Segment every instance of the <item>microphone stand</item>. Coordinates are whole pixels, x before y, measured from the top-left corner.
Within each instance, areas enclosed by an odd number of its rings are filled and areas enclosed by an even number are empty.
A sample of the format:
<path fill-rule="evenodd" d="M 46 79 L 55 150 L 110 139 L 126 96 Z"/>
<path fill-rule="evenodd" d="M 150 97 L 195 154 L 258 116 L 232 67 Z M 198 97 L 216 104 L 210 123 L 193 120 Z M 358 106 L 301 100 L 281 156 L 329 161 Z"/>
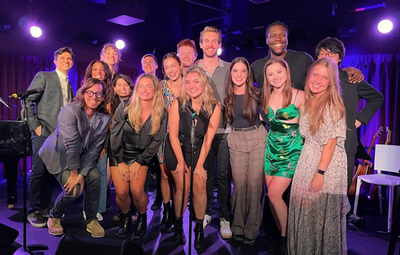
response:
<path fill-rule="evenodd" d="M 195 166 L 194 165 L 195 159 L 194 161 L 195 151 L 195 128 L 196 120 L 198 117 L 197 113 L 194 111 L 188 110 L 191 114 L 191 135 L 190 139 L 191 143 L 191 160 L 190 183 L 190 187 L 189 202 L 190 200 L 189 215 L 189 243 L 188 254 L 191 255 L 192 237 L 192 232 L 193 210 L 193 178 Z"/>
<path fill-rule="evenodd" d="M 23 246 L 18 249 L 13 255 L 44 255 L 44 252 L 33 252 L 35 251 L 44 250 L 48 250 L 48 246 L 40 244 L 30 245 L 28 247 L 26 243 L 27 239 L 26 227 L 27 213 L 27 161 L 26 156 L 27 158 L 26 143 L 26 138 L 30 136 L 27 134 L 27 130 L 29 130 L 27 122 L 27 115 L 26 98 L 18 98 L 23 100 L 23 109 L 21 113 L 21 118 L 24 123 L 24 130 L 23 149 L 24 147 L 23 172 Z"/>

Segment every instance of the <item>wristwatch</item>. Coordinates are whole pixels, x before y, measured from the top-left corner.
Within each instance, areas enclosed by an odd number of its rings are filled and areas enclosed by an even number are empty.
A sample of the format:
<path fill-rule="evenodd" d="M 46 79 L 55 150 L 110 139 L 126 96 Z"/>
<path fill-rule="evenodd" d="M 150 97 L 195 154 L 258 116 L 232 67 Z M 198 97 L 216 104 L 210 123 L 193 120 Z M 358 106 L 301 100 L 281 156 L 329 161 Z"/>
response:
<path fill-rule="evenodd" d="M 317 172 L 322 175 L 326 174 L 325 173 L 325 170 L 318 169 L 318 171 Z"/>

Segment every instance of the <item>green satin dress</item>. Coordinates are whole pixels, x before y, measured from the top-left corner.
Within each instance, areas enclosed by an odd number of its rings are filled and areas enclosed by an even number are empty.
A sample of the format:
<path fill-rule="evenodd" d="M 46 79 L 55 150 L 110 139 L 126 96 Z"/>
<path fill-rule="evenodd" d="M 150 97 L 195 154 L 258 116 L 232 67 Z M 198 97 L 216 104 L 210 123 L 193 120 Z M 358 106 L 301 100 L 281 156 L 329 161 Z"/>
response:
<path fill-rule="evenodd" d="M 275 113 L 271 107 L 269 107 L 269 112 L 267 116 L 270 124 L 270 130 L 267 137 L 267 142 L 264 160 L 264 170 L 266 175 L 275 176 L 279 176 L 288 178 L 292 178 L 297 165 L 304 142 L 299 130 L 299 123 L 285 123 L 284 121 L 292 120 L 292 119 L 300 117 L 300 111 L 296 108 L 294 103 L 286 107 L 278 109 Z"/>

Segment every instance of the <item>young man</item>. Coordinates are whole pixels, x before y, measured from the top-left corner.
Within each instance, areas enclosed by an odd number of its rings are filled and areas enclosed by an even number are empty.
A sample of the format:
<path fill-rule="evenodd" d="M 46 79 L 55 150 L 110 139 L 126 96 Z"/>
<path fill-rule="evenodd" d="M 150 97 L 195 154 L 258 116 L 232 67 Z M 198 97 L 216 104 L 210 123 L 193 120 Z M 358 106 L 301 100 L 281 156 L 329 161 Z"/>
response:
<path fill-rule="evenodd" d="M 187 69 L 192 65 L 194 64 L 197 58 L 197 53 L 196 46 L 194 41 L 189 39 L 182 39 L 177 45 L 177 53 L 182 64 L 182 74 L 186 74 Z"/>
<path fill-rule="evenodd" d="M 55 51 L 54 56 L 54 62 L 56 69 L 51 72 L 40 72 L 36 74 L 28 89 L 28 90 L 41 89 L 41 93 L 31 94 L 26 100 L 27 107 L 28 125 L 32 134 L 31 138 L 33 150 L 32 167 L 32 171 L 30 181 L 30 188 L 29 192 L 30 206 L 28 209 L 28 220 L 33 227 L 46 227 L 46 221 L 43 216 L 48 217 L 48 209 L 50 204 L 52 189 L 50 181 L 52 177 L 38 154 L 39 150 L 48 136 L 56 129 L 58 114 L 65 105 L 70 102 L 73 97 L 71 85 L 68 79 L 68 71 L 72 68 L 73 64 L 74 55 L 70 47 L 64 47 Z"/>
<path fill-rule="evenodd" d="M 381 106 L 384 100 L 383 95 L 377 90 L 365 81 L 363 81 L 353 84 L 349 83 L 348 74 L 340 68 L 340 65 L 345 55 L 345 48 L 343 42 L 336 38 L 328 37 L 324 39 L 317 45 L 315 53 L 318 59 L 325 57 L 333 59 L 339 65 L 339 75 L 343 101 L 346 109 L 346 122 L 347 126 L 345 146 L 348 163 L 348 189 L 352 182 L 355 157 L 358 143 L 356 129 L 362 125 L 367 125 L 373 116 Z M 366 102 L 365 106 L 362 110 L 357 112 L 358 99 L 364 99 Z"/>
<path fill-rule="evenodd" d="M 217 199 L 219 207 L 218 214 L 220 221 L 220 231 L 222 238 L 227 239 L 232 238 L 232 233 L 230 227 L 230 219 L 231 215 L 230 210 L 231 182 L 229 163 L 229 151 L 226 139 L 231 127 L 224 127 L 221 119 L 219 127 L 214 138 L 213 143 L 206 162 L 207 175 L 207 205 L 205 217 L 203 223 L 204 229 L 211 221 L 211 208 L 214 197 L 213 193 L 214 181 L 214 165 L 216 168 L 218 195 Z M 224 61 L 217 56 L 217 51 L 221 46 L 222 36 L 220 31 L 216 28 L 208 25 L 200 34 L 200 47 L 203 51 L 203 59 L 198 62 L 198 66 L 202 68 L 208 76 L 214 97 L 223 105 L 225 97 L 225 89 L 229 73 L 230 63 Z"/>
<path fill-rule="evenodd" d="M 263 69 L 267 61 L 274 57 L 283 58 L 289 65 L 292 82 L 294 87 L 303 91 L 304 89 L 305 80 L 309 66 L 314 62 L 313 58 L 308 54 L 304 52 L 299 52 L 287 49 L 288 43 L 288 26 L 280 21 L 276 21 L 269 25 L 266 30 L 266 43 L 269 47 L 269 54 L 264 58 L 256 60 L 251 66 L 251 67 L 255 81 L 262 90 L 264 78 L 263 73 Z M 351 67 L 344 69 L 348 74 L 350 83 L 361 82 L 364 78 L 361 71 Z"/>

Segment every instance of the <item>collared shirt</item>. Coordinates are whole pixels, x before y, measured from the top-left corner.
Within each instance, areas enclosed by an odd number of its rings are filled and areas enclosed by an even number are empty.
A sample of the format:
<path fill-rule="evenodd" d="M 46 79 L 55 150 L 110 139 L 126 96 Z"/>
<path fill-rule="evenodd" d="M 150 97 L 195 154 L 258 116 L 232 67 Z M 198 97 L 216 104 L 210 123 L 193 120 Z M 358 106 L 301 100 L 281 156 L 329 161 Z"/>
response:
<path fill-rule="evenodd" d="M 61 86 L 62 93 L 63 99 L 63 106 L 64 106 L 69 103 L 70 100 L 68 90 L 69 82 L 68 78 L 65 74 L 60 71 L 56 69 L 56 72 L 59 78 Z"/>
<path fill-rule="evenodd" d="M 215 69 L 212 75 L 204 68 L 202 64 L 202 60 L 198 62 L 198 66 L 202 68 L 205 72 L 209 78 L 210 85 L 213 91 L 213 94 L 216 99 L 223 105 L 226 96 L 225 91 L 229 75 L 230 63 L 223 60 L 219 58 L 219 63 L 217 67 Z M 225 133 L 229 133 L 231 128 L 228 124 L 228 128 L 223 128 L 222 125 L 222 115 L 221 113 L 221 118 L 220 125 L 216 133 L 219 134 Z"/>

